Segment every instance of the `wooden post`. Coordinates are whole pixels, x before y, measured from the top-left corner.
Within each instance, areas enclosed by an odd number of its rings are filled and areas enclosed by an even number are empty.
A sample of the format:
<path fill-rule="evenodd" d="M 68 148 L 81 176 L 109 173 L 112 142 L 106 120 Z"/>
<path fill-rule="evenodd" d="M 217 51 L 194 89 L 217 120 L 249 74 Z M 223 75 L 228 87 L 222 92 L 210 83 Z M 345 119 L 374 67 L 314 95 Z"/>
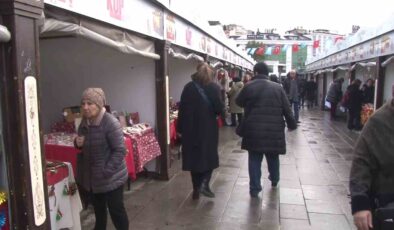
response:
<path fill-rule="evenodd" d="M 24 0 L 0 0 L 0 11 L 2 22 L 11 32 L 11 41 L 1 45 L 0 58 L 1 78 L 0 91 L 2 103 L 2 113 L 4 137 L 4 143 L 8 176 L 11 229 L 50 229 L 50 217 L 48 205 L 47 185 L 45 175 L 45 157 L 42 146 L 41 139 L 42 134 L 40 130 L 39 89 L 40 66 L 38 21 L 42 14 L 44 5 L 43 0 L 28 1 Z"/>
<path fill-rule="evenodd" d="M 376 72 L 377 80 L 376 105 L 376 109 L 380 108 L 383 104 L 384 91 L 385 73 L 385 68 L 380 65 L 385 61 L 386 57 L 377 57 L 376 60 Z"/>
<path fill-rule="evenodd" d="M 157 119 L 158 139 L 162 154 L 159 159 L 160 168 L 159 177 L 161 179 L 168 180 L 173 176 L 174 172 L 170 170 L 169 132 L 169 121 L 168 82 L 168 51 L 170 44 L 166 41 L 157 40 L 155 44 L 156 53 L 160 55 L 161 58 L 155 62 L 156 74 L 156 115 Z"/>

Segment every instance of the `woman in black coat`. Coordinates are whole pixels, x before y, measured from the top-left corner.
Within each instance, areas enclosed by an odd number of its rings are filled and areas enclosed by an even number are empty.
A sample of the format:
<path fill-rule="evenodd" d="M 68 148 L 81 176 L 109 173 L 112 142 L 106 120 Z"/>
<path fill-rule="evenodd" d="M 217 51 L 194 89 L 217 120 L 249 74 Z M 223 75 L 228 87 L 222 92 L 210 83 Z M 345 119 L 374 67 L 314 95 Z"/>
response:
<path fill-rule="evenodd" d="M 214 197 L 214 193 L 210 190 L 209 185 L 212 171 L 219 166 L 218 151 L 218 131 L 217 116 L 223 114 L 224 110 L 224 106 L 220 98 L 220 87 L 213 82 L 213 71 L 207 63 L 202 63 L 198 65 L 196 73 L 192 75 L 192 81 L 185 85 L 182 93 L 179 110 L 178 125 L 178 131 L 182 137 L 182 144 L 183 170 L 191 172 L 193 187 L 193 199 L 198 199 L 200 193 L 209 197 Z"/>
<path fill-rule="evenodd" d="M 361 82 L 359 79 L 355 79 L 350 86 L 348 86 L 347 90 L 349 95 L 348 104 L 348 122 L 347 126 L 349 130 L 356 130 L 356 131 L 361 129 L 361 122 L 360 122 L 362 106 L 363 98 L 363 93 L 360 89 Z"/>

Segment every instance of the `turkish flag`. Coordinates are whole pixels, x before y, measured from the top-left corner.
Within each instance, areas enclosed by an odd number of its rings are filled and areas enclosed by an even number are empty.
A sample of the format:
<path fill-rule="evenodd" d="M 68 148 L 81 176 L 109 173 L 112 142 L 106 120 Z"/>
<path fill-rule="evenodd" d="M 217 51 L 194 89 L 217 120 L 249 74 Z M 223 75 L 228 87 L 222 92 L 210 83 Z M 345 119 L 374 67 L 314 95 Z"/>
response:
<path fill-rule="evenodd" d="M 320 45 L 320 40 L 315 40 L 313 43 L 313 48 L 318 48 Z"/>
<path fill-rule="evenodd" d="M 292 51 L 294 52 L 298 52 L 299 50 L 299 45 L 297 44 L 293 44 L 292 47 Z"/>
<path fill-rule="evenodd" d="M 279 55 L 281 51 L 281 47 L 282 46 L 279 45 L 275 46 L 275 47 L 273 51 L 274 56 L 275 55 Z"/>
<path fill-rule="evenodd" d="M 255 55 L 262 56 L 263 55 L 265 50 L 264 47 L 260 47 L 256 50 Z"/>

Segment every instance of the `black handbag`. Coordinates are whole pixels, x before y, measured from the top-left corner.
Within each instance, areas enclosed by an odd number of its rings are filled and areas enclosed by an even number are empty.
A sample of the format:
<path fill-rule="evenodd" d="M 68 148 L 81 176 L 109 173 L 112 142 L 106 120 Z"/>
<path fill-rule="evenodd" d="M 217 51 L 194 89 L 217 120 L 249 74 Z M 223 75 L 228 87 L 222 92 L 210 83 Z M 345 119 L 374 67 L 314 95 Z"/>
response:
<path fill-rule="evenodd" d="M 394 202 L 392 202 L 382 207 L 375 209 L 374 214 L 374 230 L 393 230 L 394 228 Z"/>

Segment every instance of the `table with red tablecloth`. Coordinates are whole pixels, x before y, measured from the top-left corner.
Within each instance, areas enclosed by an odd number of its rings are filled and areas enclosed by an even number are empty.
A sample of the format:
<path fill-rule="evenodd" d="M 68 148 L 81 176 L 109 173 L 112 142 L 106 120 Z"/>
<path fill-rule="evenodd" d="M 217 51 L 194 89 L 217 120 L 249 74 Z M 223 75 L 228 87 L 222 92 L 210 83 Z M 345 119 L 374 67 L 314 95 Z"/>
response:
<path fill-rule="evenodd" d="M 82 211 L 82 204 L 76 184 L 71 163 L 65 162 L 47 162 L 46 175 L 48 190 L 48 203 L 50 214 L 51 229 L 60 229 L 81 230 L 80 211 Z"/>
<path fill-rule="evenodd" d="M 45 151 L 46 159 L 59 161 L 66 162 L 70 162 L 72 166 L 74 174 L 76 173 L 77 161 L 77 154 L 79 154 L 81 150 L 77 149 L 72 146 L 67 146 L 55 144 L 45 144 Z M 126 136 L 125 139 L 125 144 L 127 152 L 125 158 L 125 160 L 129 176 L 132 180 L 136 180 L 136 173 L 134 161 L 133 146 L 131 138 Z"/>
<path fill-rule="evenodd" d="M 138 173 L 144 170 L 144 166 L 150 161 L 161 155 L 161 150 L 152 127 L 148 127 L 140 133 L 129 133 L 124 135 L 128 137 L 133 140 L 134 159 L 136 172 Z"/>

